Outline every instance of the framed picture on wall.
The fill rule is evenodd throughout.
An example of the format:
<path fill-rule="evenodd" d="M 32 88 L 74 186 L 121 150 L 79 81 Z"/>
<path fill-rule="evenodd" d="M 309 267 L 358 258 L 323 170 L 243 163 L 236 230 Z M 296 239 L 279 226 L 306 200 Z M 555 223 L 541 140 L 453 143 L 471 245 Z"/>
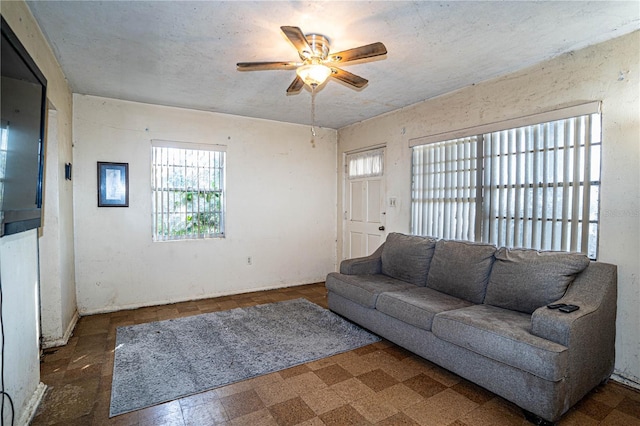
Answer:
<path fill-rule="evenodd" d="M 98 189 L 98 207 L 128 207 L 129 201 L 129 190 L 128 163 L 98 162 L 97 165 Z"/>

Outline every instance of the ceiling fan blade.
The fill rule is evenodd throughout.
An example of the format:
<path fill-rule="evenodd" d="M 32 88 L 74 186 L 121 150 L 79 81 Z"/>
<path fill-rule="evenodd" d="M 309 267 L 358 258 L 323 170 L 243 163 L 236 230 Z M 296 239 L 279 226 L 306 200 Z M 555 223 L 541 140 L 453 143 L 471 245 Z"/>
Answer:
<path fill-rule="evenodd" d="M 302 79 L 298 76 L 296 76 L 296 77 L 288 88 L 287 91 L 288 94 L 296 94 L 300 92 L 304 85 L 304 83 Z"/>
<path fill-rule="evenodd" d="M 344 70 L 335 67 L 331 67 L 332 71 L 331 76 L 341 81 L 351 85 L 357 88 L 361 88 L 365 86 L 368 82 L 368 80 Z"/>
<path fill-rule="evenodd" d="M 247 71 L 270 70 L 292 70 L 298 67 L 301 64 L 294 62 L 241 62 L 236 64 L 239 71 Z"/>
<path fill-rule="evenodd" d="M 343 63 L 387 54 L 386 46 L 381 42 L 377 42 L 371 44 L 331 54 L 327 60 L 328 62 Z"/>
<path fill-rule="evenodd" d="M 287 37 L 299 52 L 305 52 L 303 51 L 312 52 L 311 48 L 309 45 L 305 36 L 302 32 L 300 28 L 292 26 L 282 26 L 281 29 Z"/>

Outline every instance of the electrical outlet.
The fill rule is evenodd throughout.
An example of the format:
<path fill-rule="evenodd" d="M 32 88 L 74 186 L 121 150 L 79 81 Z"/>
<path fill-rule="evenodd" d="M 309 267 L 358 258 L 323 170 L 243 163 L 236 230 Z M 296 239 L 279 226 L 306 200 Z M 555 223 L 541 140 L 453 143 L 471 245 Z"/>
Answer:
<path fill-rule="evenodd" d="M 397 205 L 397 201 L 396 197 L 390 197 L 389 200 L 389 206 L 392 207 L 396 207 Z"/>
<path fill-rule="evenodd" d="M 252 257 L 250 256 L 248 257 L 247 258 L 247 265 L 252 265 Z"/>

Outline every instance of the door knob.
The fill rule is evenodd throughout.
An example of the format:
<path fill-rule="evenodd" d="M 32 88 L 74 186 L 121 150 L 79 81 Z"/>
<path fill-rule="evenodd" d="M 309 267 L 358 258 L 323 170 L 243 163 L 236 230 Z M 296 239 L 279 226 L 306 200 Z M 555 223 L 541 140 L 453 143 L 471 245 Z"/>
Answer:
<path fill-rule="evenodd" d="M 385 227 L 384 226 L 380 226 L 378 229 L 381 231 L 384 231 L 385 229 Z"/>

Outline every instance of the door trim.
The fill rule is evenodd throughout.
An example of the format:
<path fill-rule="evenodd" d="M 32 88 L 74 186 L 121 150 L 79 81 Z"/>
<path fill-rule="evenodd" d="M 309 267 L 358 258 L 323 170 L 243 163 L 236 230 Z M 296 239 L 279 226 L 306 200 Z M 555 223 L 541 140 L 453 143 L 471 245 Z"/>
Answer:
<path fill-rule="evenodd" d="M 386 199 L 387 186 L 386 177 L 387 149 L 387 144 L 384 143 L 342 152 L 342 159 L 341 173 L 342 179 L 342 191 L 341 212 L 339 213 L 342 218 L 342 231 L 341 233 L 342 243 L 340 259 L 338 260 L 338 264 L 343 260 L 347 259 L 348 255 L 347 245 L 349 236 L 347 227 L 348 219 L 348 202 L 347 198 L 349 194 L 348 189 L 348 164 L 346 160 L 348 156 L 364 152 L 384 149 L 383 160 L 385 166 L 383 169 L 382 179 L 383 191 L 382 199 L 385 215 L 384 226 L 386 227 L 386 210 L 387 206 Z M 383 240 L 387 233 L 386 229 L 383 231 Z"/>

